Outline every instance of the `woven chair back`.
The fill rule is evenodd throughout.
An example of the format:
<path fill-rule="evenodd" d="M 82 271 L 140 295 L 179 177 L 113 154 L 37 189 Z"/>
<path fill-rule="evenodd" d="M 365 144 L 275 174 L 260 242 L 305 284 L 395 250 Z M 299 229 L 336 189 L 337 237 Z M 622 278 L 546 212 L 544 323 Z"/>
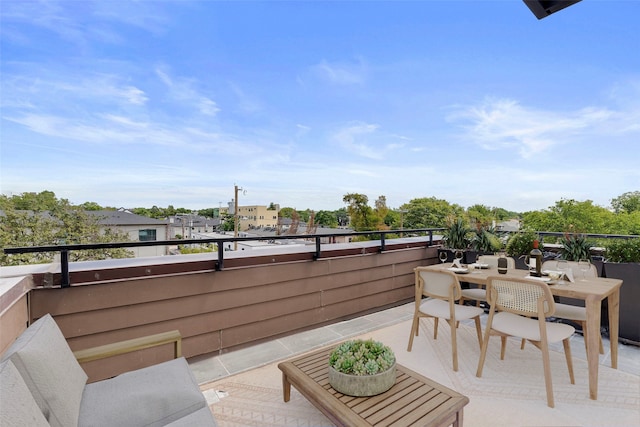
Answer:
<path fill-rule="evenodd" d="M 550 316 L 555 310 L 555 304 L 551 293 L 546 283 L 532 280 L 510 278 L 494 277 L 489 277 L 487 285 L 487 293 L 489 300 L 489 304 L 496 307 L 497 311 L 505 311 L 529 317 L 534 317 L 542 314 L 545 318 Z"/>

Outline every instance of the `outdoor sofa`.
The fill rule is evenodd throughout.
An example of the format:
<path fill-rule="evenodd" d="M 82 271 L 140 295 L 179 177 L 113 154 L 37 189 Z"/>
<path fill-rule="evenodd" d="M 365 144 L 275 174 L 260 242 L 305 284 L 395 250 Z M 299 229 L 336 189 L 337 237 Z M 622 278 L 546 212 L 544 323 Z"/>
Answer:
<path fill-rule="evenodd" d="M 55 320 L 48 313 L 26 329 L 0 358 L 0 426 L 44 426 L 59 427 L 82 426 L 217 426 L 216 422 L 185 359 L 182 357 L 92 383 L 87 383 L 88 377 L 74 356 Z"/>

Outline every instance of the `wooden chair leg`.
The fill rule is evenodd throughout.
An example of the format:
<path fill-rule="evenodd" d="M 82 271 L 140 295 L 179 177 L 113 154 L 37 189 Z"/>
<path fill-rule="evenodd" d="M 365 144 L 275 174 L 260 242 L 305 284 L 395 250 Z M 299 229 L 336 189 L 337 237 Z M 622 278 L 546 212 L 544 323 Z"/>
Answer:
<path fill-rule="evenodd" d="M 505 356 L 506 350 L 507 337 L 505 336 L 501 336 L 501 352 L 500 359 L 503 360 Z"/>
<path fill-rule="evenodd" d="M 437 339 L 438 325 L 438 320 L 440 320 L 436 317 L 434 317 L 434 340 Z"/>
<path fill-rule="evenodd" d="M 415 313 L 414 315 L 410 336 L 408 345 L 407 350 L 409 352 L 411 351 L 413 342 L 414 336 L 418 336 L 419 328 L 419 318 Z"/>
<path fill-rule="evenodd" d="M 523 350 L 524 350 L 525 345 L 526 341 L 527 340 L 523 339 L 521 341 L 521 345 L 520 349 Z"/>
<path fill-rule="evenodd" d="M 449 322 L 451 329 L 452 352 L 453 365 L 453 369 L 456 373 L 458 371 L 458 367 L 457 346 L 457 340 L 455 323 L 457 323 L 453 320 L 450 320 Z"/>
<path fill-rule="evenodd" d="M 487 349 L 490 336 L 490 331 L 489 326 L 485 326 L 485 335 L 482 344 L 481 353 L 476 374 L 477 377 L 480 378 L 482 374 L 483 368 L 483 366 L 485 362 Z"/>
<path fill-rule="evenodd" d="M 482 349 L 482 335 L 480 317 L 478 316 L 476 317 L 475 318 L 475 322 L 477 335 L 480 349 Z"/>
<path fill-rule="evenodd" d="M 571 351 L 569 340 L 568 338 L 564 340 L 563 341 L 563 345 L 569 373 L 570 379 L 571 384 L 575 384 L 575 380 L 574 376 L 572 360 Z"/>
<path fill-rule="evenodd" d="M 554 401 L 552 381 L 550 363 L 550 359 L 548 343 L 544 340 L 545 341 L 540 342 L 540 346 L 542 353 L 544 372 L 545 383 L 546 387 L 547 399 L 548 406 L 552 408 L 554 407 Z"/>

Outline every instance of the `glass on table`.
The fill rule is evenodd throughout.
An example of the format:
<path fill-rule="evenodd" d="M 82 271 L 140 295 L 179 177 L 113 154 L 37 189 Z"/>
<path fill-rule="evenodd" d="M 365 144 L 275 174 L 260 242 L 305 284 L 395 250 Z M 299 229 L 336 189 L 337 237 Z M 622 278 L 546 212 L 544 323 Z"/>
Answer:
<path fill-rule="evenodd" d="M 447 261 L 448 257 L 448 253 L 445 251 L 441 251 L 439 255 L 439 257 L 440 261 L 444 264 Z"/>
<path fill-rule="evenodd" d="M 557 263 L 557 268 L 560 273 L 560 275 L 558 283 L 559 285 L 563 285 L 566 284 L 565 280 L 566 271 L 568 270 L 569 266 L 567 260 L 558 260 Z"/>
<path fill-rule="evenodd" d="M 578 266 L 581 273 L 582 277 L 581 281 L 587 281 L 587 279 L 590 275 L 591 265 L 590 261 L 587 259 L 580 259 L 578 262 Z"/>

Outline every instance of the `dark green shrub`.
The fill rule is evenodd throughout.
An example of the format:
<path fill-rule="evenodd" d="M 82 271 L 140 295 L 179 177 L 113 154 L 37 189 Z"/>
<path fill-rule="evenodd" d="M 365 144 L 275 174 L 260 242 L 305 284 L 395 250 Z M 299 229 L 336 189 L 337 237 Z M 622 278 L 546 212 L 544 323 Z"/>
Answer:
<path fill-rule="evenodd" d="M 590 259 L 591 253 L 592 242 L 588 241 L 585 235 L 581 234 L 565 234 L 564 238 L 562 241 L 562 259 L 570 261 L 578 261 L 581 259 Z"/>
<path fill-rule="evenodd" d="M 609 242 L 606 247 L 606 262 L 629 263 L 636 263 L 640 262 L 640 238 L 631 238 L 627 239 L 616 239 Z"/>
<path fill-rule="evenodd" d="M 505 250 L 508 256 L 518 258 L 523 255 L 528 255 L 533 248 L 533 242 L 538 238 L 537 234 L 532 231 L 525 231 L 511 234 L 507 242 Z"/>
<path fill-rule="evenodd" d="M 471 241 L 471 248 L 476 251 L 482 253 L 493 253 L 499 251 L 502 247 L 502 242 L 496 234 L 492 228 L 486 227 L 479 227 L 475 230 L 475 234 Z"/>
<path fill-rule="evenodd" d="M 459 218 L 451 222 L 443 237 L 445 247 L 452 249 L 465 249 L 469 246 L 470 240 L 468 235 L 472 230 L 468 228 L 463 219 Z"/>

